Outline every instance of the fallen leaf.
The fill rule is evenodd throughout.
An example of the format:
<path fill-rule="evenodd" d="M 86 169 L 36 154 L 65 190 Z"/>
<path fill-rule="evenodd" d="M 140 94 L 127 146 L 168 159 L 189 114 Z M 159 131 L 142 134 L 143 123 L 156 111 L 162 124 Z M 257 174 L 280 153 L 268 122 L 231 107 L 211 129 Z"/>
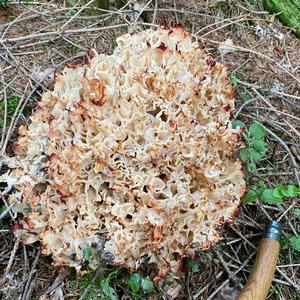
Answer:
<path fill-rule="evenodd" d="M 224 55 L 226 55 L 227 54 L 235 51 L 234 45 L 233 41 L 229 38 L 225 40 L 226 41 L 221 42 L 218 48 L 219 52 Z"/>

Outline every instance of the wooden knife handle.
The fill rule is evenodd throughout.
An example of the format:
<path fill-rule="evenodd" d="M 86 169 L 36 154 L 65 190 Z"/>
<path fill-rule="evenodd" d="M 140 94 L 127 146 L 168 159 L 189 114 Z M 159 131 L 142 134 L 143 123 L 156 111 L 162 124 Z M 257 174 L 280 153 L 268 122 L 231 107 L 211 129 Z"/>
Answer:
<path fill-rule="evenodd" d="M 243 289 L 241 291 L 236 300 L 264 300 L 267 296 L 271 285 L 275 270 L 279 253 L 280 247 L 279 240 L 281 233 L 281 226 L 278 222 L 273 221 L 269 225 L 265 234 L 265 237 L 261 239 L 258 250 L 253 269 L 247 282 Z"/>

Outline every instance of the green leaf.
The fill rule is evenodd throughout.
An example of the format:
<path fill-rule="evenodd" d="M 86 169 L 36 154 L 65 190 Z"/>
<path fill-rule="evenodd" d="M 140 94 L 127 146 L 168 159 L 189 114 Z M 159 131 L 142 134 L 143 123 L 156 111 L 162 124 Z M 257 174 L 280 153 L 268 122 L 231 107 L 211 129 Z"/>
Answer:
<path fill-rule="evenodd" d="M 288 236 L 284 235 L 280 240 L 280 243 L 282 250 L 287 250 L 289 247 L 289 240 Z"/>
<path fill-rule="evenodd" d="M 246 102 L 250 100 L 250 94 L 245 90 L 242 94 L 242 98 L 243 102 Z"/>
<path fill-rule="evenodd" d="M 299 208 L 295 208 L 293 211 L 294 215 L 298 217 L 300 217 L 300 209 Z"/>
<path fill-rule="evenodd" d="M 154 286 L 152 281 L 148 278 L 143 277 L 141 282 L 142 288 L 145 292 L 149 292 L 149 291 L 153 290 Z"/>
<path fill-rule="evenodd" d="M 247 148 L 241 148 L 240 150 L 240 154 L 241 160 L 245 162 L 249 160 L 250 156 L 249 155 L 249 149 Z"/>
<path fill-rule="evenodd" d="M 245 123 L 239 120 L 234 120 L 230 123 L 232 123 L 232 128 L 235 129 L 238 127 L 241 128 L 245 127 Z"/>
<path fill-rule="evenodd" d="M 261 188 L 266 189 L 267 188 L 263 180 L 259 179 L 257 183 L 257 185 Z"/>
<path fill-rule="evenodd" d="M 262 125 L 258 124 L 252 124 L 249 129 L 249 133 L 252 138 L 257 139 L 258 139 L 258 140 L 263 138 L 264 137 L 266 132 L 264 127 Z"/>
<path fill-rule="evenodd" d="M 118 300 L 115 290 L 110 286 L 108 280 L 106 280 L 101 283 L 101 287 L 104 294 L 109 297 L 108 300 Z"/>
<path fill-rule="evenodd" d="M 300 251 L 300 237 L 298 236 L 293 236 L 289 238 L 290 243 L 293 249 L 293 250 L 298 251 Z"/>
<path fill-rule="evenodd" d="M 110 286 L 109 282 L 119 274 L 121 270 L 121 268 L 118 268 L 116 269 L 108 274 L 108 275 L 103 281 L 102 279 L 101 286 L 102 290 L 105 295 L 109 297 L 107 300 L 118 300 L 118 298 L 116 294 L 116 291 Z"/>
<path fill-rule="evenodd" d="M 231 82 L 231 83 L 235 88 L 238 84 L 237 77 L 233 74 L 229 74 L 229 78 Z"/>
<path fill-rule="evenodd" d="M 250 148 L 249 151 L 249 155 L 254 161 L 258 161 L 265 155 L 252 148 Z"/>
<path fill-rule="evenodd" d="M 261 197 L 264 202 L 270 204 L 278 204 L 282 203 L 282 198 L 280 199 L 274 197 L 273 194 L 273 189 L 265 189 L 262 194 Z"/>
<path fill-rule="evenodd" d="M 280 183 L 276 185 L 277 190 L 278 189 L 282 192 L 284 190 L 286 190 L 285 186 L 281 183 Z"/>
<path fill-rule="evenodd" d="M 121 272 L 122 269 L 120 268 L 118 268 L 116 269 L 109 273 L 109 274 L 106 279 L 109 281 L 114 278 L 118 276 L 117 275 Z"/>
<path fill-rule="evenodd" d="M 287 191 L 288 197 L 296 197 L 300 195 L 300 189 L 294 185 L 288 185 Z"/>
<path fill-rule="evenodd" d="M 260 139 L 261 140 L 251 140 L 251 145 L 254 149 L 262 154 L 265 154 L 266 153 L 268 148 L 267 149 L 267 145 L 265 141 Z"/>
<path fill-rule="evenodd" d="M 85 248 L 83 250 L 83 256 L 85 260 L 87 260 L 93 256 L 93 252 L 91 248 L 89 247 Z"/>
<path fill-rule="evenodd" d="M 279 189 L 281 194 L 285 197 L 289 197 L 288 188 L 287 189 L 284 185 L 280 184 L 275 187 Z"/>
<path fill-rule="evenodd" d="M 262 195 L 266 188 L 267 187 L 262 187 L 260 188 L 259 188 L 257 192 L 259 198 L 260 196 L 260 199 Z"/>
<path fill-rule="evenodd" d="M 136 273 L 131 273 L 128 280 L 128 285 L 133 293 L 136 294 L 139 292 L 141 284 L 141 280 L 142 278 L 140 274 Z"/>
<path fill-rule="evenodd" d="M 258 194 L 253 190 L 249 190 L 243 198 L 243 202 L 247 204 L 252 202 L 258 198 Z"/>
<path fill-rule="evenodd" d="M 296 185 L 297 184 L 296 180 L 289 180 L 288 183 L 290 185 Z"/>
<path fill-rule="evenodd" d="M 283 196 L 281 192 L 281 188 L 280 187 L 276 187 L 273 191 L 273 197 L 274 197 L 281 200 L 283 199 Z"/>
<path fill-rule="evenodd" d="M 191 268 L 193 273 L 194 272 L 199 272 L 200 270 L 200 265 L 197 261 L 190 259 L 188 259 L 188 264 Z"/>
<path fill-rule="evenodd" d="M 255 172 L 257 169 L 257 167 L 255 163 L 253 161 L 252 163 L 248 163 L 250 164 L 248 165 L 249 169 L 251 172 Z"/>

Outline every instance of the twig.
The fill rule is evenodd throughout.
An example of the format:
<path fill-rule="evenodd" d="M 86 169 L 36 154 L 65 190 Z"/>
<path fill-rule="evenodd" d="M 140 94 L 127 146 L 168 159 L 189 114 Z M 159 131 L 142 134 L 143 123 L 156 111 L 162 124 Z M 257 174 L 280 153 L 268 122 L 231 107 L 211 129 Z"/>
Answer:
<path fill-rule="evenodd" d="M 28 98 L 24 101 L 25 105 L 22 105 L 23 103 L 24 96 L 23 96 L 20 100 L 12 118 L 7 134 L 1 149 L 1 154 L 4 155 L 6 150 L 6 147 L 8 143 L 9 139 L 19 117 L 18 115 L 20 110 L 22 112 L 28 100 Z M 25 95 L 26 92 L 29 84 L 27 84 L 25 89 L 24 94 Z M 0 218 L 1 220 L 1 215 Z"/>
<path fill-rule="evenodd" d="M 9 85 L 13 83 L 14 80 L 11 80 L 8 86 L 7 84 L 3 90 L 4 100 L 4 113 L 3 126 L 1 135 L 0 148 L 0 150 L 4 141 L 6 127 L 7 119 L 7 95 L 6 90 Z M 2 75 L 2 79 L 4 82 L 4 79 Z"/>
<path fill-rule="evenodd" d="M 223 266 L 227 273 L 229 278 L 233 280 L 235 283 L 236 284 L 237 284 L 239 288 L 242 288 L 242 283 L 241 285 L 240 281 L 235 275 L 229 268 L 227 263 L 225 261 L 222 255 L 219 251 L 215 249 L 215 251 L 214 251 L 216 254 L 219 260 Z"/>
<path fill-rule="evenodd" d="M 70 19 L 61 26 L 60 31 L 63 32 L 64 32 L 65 27 L 71 23 L 82 11 L 95 1 L 96 0 L 91 0 L 88 2 L 77 11 Z"/>
<path fill-rule="evenodd" d="M 269 134 L 275 138 L 285 149 L 289 155 L 291 159 L 291 161 L 294 167 L 294 172 L 297 182 L 298 186 L 300 186 L 300 180 L 298 172 L 298 165 L 294 157 L 289 148 L 284 141 L 280 138 L 273 132 L 269 129 L 261 124 Z"/>
<path fill-rule="evenodd" d="M 297 129 L 286 120 L 283 121 L 288 125 L 290 129 L 292 129 L 299 138 L 300 138 L 300 132 L 297 130 L 295 130 Z"/>
<path fill-rule="evenodd" d="M 257 101 L 257 99 L 251 99 L 241 105 L 235 114 L 235 118 L 239 117 L 238 116 L 245 107 L 250 104 Z"/>
<path fill-rule="evenodd" d="M 286 275 L 280 268 L 276 267 L 276 271 L 288 281 L 286 282 L 289 282 L 294 288 L 298 290 L 299 288 L 300 290 L 300 285 L 298 284 L 297 284 L 290 279 L 289 276 Z"/>
<path fill-rule="evenodd" d="M 11 268 L 17 251 L 19 247 L 20 242 L 20 238 L 17 238 L 16 240 L 10 256 L 7 266 L 4 273 L 5 274 L 9 273 Z"/>
<path fill-rule="evenodd" d="M 151 3 L 153 0 L 149 0 L 139 12 L 134 21 L 134 24 L 136 24 L 138 20 L 141 15 L 145 10 Z"/>
<path fill-rule="evenodd" d="M 205 37 L 205 36 L 222 29 L 228 26 L 235 24 L 239 22 L 246 21 L 248 19 L 247 16 L 243 16 L 241 17 L 237 17 L 237 20 L 232 21 L 225 24 L 217 28 L 207 32 L 199 36 L 202 38 Z M 215 23 L 211 25 L 217 24 Z M 234 19 L 236 18 L 231 18 Z M 227 20 L 223 20 L 226 21 L 227 21 Z M 229 20 L 231 19 L 227 19 Z M 206 27 L 208 27 L 207 25 Z M 202 29 L 201 30 L 202 32 Z"/>
<path fill-rule="evenodd" d="M 67 267 L 60 269 L 60 270 L 58 275 L 54 281 L 51 285 L 52 286 L 48 287 L 44 293 L 45 295 L 49 295 L 60 286 L 63 281 L 71 274 L 72 270 L 72 268 Z"/>
<path fill-rule="evenodd" d="M 203 287 L 193 295 L 192 299 L 194 300 L 198 299 L 196 300 L 199 300 L 199 296 L 205 291 L 209 288 L 209 286 L 213 284 L 213 281 L 211 281 Z M 215 279 L 218 279 L 223 275 L 224 271 L 220 271 L 215 277 Z"/>
<path fill-rule="evenodd" d="M 276 109 L 274 107 L 269 101 L 258 92 L 256 88 L 252 87 L 252 89 L 257 96 L 264 102 L 275 112 L 278 114 L 282 114 L 289 117 L 297 120 L 300 121 L 300 118 L 297 117 L 281 111 L 279 111 Z"/>
<path fill-rule="evenodd" d="M 0 214 L 0 220 L 4 218 L 11 210 L 17 203 L 18 201 L 19 203 L 20 199 L 16 197 L 12 203 Z"/>
<path fill-rule="evenodd" d="M 240 51 L 247 52 L 257 55 L 267 60 L 268 60 L 279 67 L 279 68 L 287 74 L 297 82 L 300 83 L 300 79 L 298 78 L 290 72 L 283 67 L 276 61 L 270 57 L 266 55 L 256 51 L 240 46 L 236 45 L 232 45 L 231 48 L 235 49 Z M 201 40 L 202 39 L 203 39 L 212 43 L 216 44 L 220 44 L 222 42 L 210 39 L 196 35 L 194 35 L 194 37 Z"/>
<path fill-rule="evenodd" d="M 294 201 L 279 217 L 277 219 L 278 223 L 290 210 L 291 209 L 295 206 L 296 203 Z"/>
<path fill-rule="evenodd" d="M 158 6 L 158 0 L 155 0 L 155 4 L 153 13 L 152 22 L 153 23 L 155 24 L 156 23 L 156 19 Z"/>
<path fill-rule="evenodd" d="M 234 275 L 238 274 L 248 263 L 252 258 L 255 254 L 257 252 L 253 251 L 243 263 L 240 267 L 239 269 L 234 272 Z M 211 300 L 230 280 L 231 279 L 227 279 L 211 294 L 210 295 L 207 299 L 207 300 Z M 193 297 L 194 300 L 198 299 L 199 298 Z"/>
<path fill-rule="evenodd" d="M 22 300 L 28 300 L 30 296 L 28 292 L 29 292 L 30 286 L 32 282 L 32 277 L 35 272 L 36 266 L 38 262 L 40 255 L 40 249 L 39 249 L 34 260 L 32 265 L 31 270 L 26 281 L 26 285 L 25 285 L 24 289 L 20 298 Z"/>
<path fill-rule="evenodd" d="M 14 38 L 10 38 L 0 39 L 0 43 L 2 44 L 16 42 L 28 40 L 43 37 L 59 35 L 69 35 L 83 33 L 94 32 L 106 30 L 111 29 L 124 27 L 128 26 L 127 22 L 126 24 L 122 23 L 123 24 L 119 24 L 107 26 L 92 28 L 86 28 L 67 30 L 63 31 L 59 30 L 41 33 L 35 34 L 31 34 L 26 36 L 22 36 Z"/>

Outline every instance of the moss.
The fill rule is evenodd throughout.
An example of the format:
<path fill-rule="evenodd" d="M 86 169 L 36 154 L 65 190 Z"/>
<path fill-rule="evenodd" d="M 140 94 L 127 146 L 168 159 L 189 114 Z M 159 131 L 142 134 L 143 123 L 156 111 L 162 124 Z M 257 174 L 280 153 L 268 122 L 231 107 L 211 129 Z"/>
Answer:
<path fill-rule="evenodd" d="M 297 37 L 300 38 L 300 1 L 298 0 L 264 0 L 263 3 L 265 9 L 269 12 L 278 14 L 278 17 L 283 24 L 290 27 L 294 29 Z"/>
<path fill-rule="evenodd" d="M 116 268 L 111 270 L 102 270 L 97 276 L 95 271 L 89 269 L 88 273 L 79 278 L 73 280 L 69 282 L 69 289 L 78 295 L 82 296 L 87 287 L 89 289 L 83 299 L 86 300 L 115 300 L 116 291 L 111 285 L 115 286 L 119 280 L 117 278 L 123 270 L 122 268 Z M 94 279 L 95 275 L 97 277 Z"/>
<path fill-rule="evenodd" d="M 87 293 L 84 298 L 86 300 L 88 299 L 93 300 L 103 299 L 104 294 L 103 293 L 101 289 L 101 283 L 102 277 L 99 276 L 93 283 L 93 279 L 96 273 L 91 271 L 85 275 L 80 278 L 80 280 L 76 279 L 74 280 L 69 283 L 69 288 L 74 291 L 75 291 L 79 294 L 82 295 L 85 289 L 90 285 L 89 289 Z"/>
<path fill-rule="evenodd" d="M 20 96 L 14 93 L 11 93 L 7 98 L 7 121 L 6 125 L 8 126 L 11 119 L 18 106 L 20 100 Z M 0 128 L 3 128 L 4 122 L 4 118 L 5 106 L 4 101 L 2 102 L 0 102 Z M 26 105 L 23 111 L 24 116 L 25 115 L 28 115 L 31 111 L 31 107 Z"/>

